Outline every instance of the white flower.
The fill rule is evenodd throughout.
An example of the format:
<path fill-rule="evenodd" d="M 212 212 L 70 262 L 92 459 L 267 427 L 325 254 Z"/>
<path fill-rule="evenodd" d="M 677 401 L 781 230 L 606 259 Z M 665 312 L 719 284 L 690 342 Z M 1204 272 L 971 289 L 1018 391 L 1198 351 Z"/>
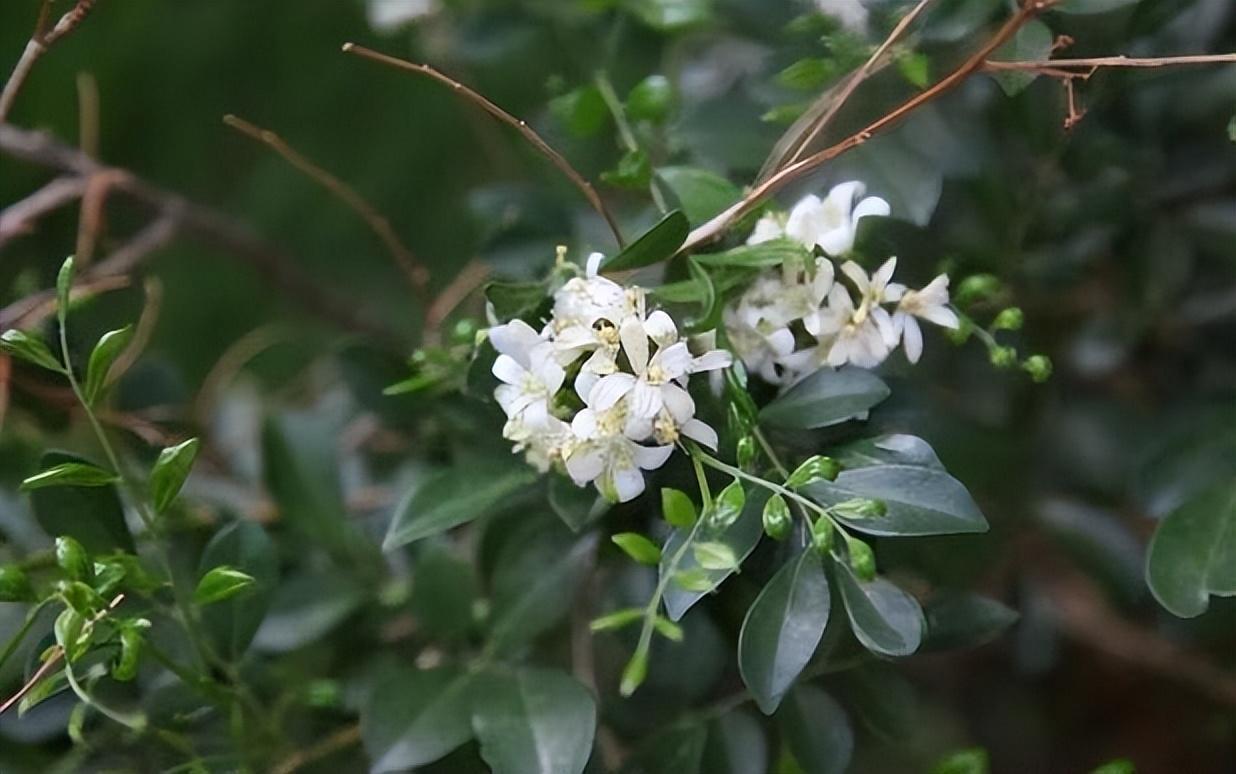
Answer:
<path fill-rule="evenodd" d="M 867 189 L 861 182 L 851 181 L 837 185 L 822 199 L 812 194 L 799 201 L 784 220 L 779 215 L 766 215 L 758 222 L 747 244 L 756 244 L 784 236 L 799 242 L 811 250 L 818 245 L 826 254 L 834 257 L 844 255 L 852 249 L 860 219 L 870 215 L 887 216 L 891 211 L 888 202 L 878 197 L 861 198 Z"/>
<path fill-rule="evenodd" d="M 821 333 L 832 338 L 827 350 L 826 362 L 835 367 L 848 363 L 869 369 L 882 362 L 897 344 L 897 332 L 891 317 L 880 304 L 898 300 L 903 292 L 902 286 L 890 283 L 896 264 L 896 258 L 890 258 L 869 277 L 855 262 L 847 261 L 842 267 L 842 272 L 851 280 L 859 294 L 860 302 L 856 308 L 848 291 L 838 283 L 830 291 L 827 308 L 821 312 L 820 327 Z"/>
<path fill-rule="evenodd" d="M 515 320 L 507 324 L 490 329 L 490 340 L 500 353 L 492 368 L 493 373 L 502 383 L 495 389 L 495 398 L 509 418 L 517 419 L 534 428 L 549 414 L 548 406 L 565 379 L 565 372 L 555 359 L 551 343 L 543 340 L 532 328 L 522 321 Z"/>
<path fill-rule="evenodd" d="M 525 459 L 542 474 L 548 471 L 554 463 L 564 461 L 576 441 L 569 424 L 551 415 L 546 415 L 533 425 L 520 418 L 508 420 L 503 431 L 503 437 L 514 442 L 513 453 L 525 452 Z"/>
<path fill-rule="evenodd" d="M 591 327 L 600 320 L 607 320 L 616 326 L 632 314 L 642 314 L 645 302 L 644 292 L 638 288 L 628 289 L 613 281 L 598 274 L 600 264 L 603 257 L 600 253 L 592 253 L 588 259 L 585 276 L 572 278 L 555 293 L 551 325 L 558 331 L 575 326 Z"/>
<path fill-rule="evenodd" d="M 576 415 L 571 426 L 576 442 L 565 461 L 566 470 L 576 484 L 582 486 L 594 481 L 599 492 L 610 501 L 626 502 L 641 494 L 645 489 L 644 470 L 653 470 L 663 465 L 673 451 L 673 445 L 649 447 L 636 442 L 623 433 L 626 424 L 625 407 L 620 404 L 606 411 L 585 408 Z"/>
<path fill-rule="evenodd" d="M 901 295 L 900 300 L 892 319 L 896 335 L 900 337 L 908 360 L 915 364 L 920 358 L 922 350 L 922 334 L 916 316 L 946 328 L 955 329 L 959 327 L 960 322 L 956 313 L 949 306 L 949 279 L 947 275 L 940 274 L 921 290 L 905 290 Z"/>

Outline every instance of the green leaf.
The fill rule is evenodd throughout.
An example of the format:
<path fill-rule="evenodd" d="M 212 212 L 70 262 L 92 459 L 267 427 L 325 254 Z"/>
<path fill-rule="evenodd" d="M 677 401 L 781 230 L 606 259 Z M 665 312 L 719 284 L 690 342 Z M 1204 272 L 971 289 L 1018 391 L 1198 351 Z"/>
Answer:
<path fill-rule="evenodd" d="M 690 497 L 680 490 L 666 487 L 661 490 L 662 513 L 665 520 L 674 527 L 687 528 L 693 525 L 697 518 L 696 508 Z"/>
<path fill-rule="evenodd" d="M 480 676 L 478 690 L 485 700 L 476 702 L 472 716 L 472 727 L 480 746 L 481 756 L 494 772 L 517 772 L 521 774 L 578 774 L 584 770 L 591 753 L 596 724 L 596 708 L 594 700 L 586 688 L 570 676 L 555 670 L 527 668 L 513 673 L 494 670 Z"/>
<path fill-rule="evenodd" d="M 707 727 L 699 719 L 685 719 L 656 732 L 640 744 L 621 770 L 622 774 L 698 774 L 701 770 L 701 763 L 707 738 Z"/>
<path fill-rule="evenodd" d="M 853 499 L 870 499 L 882 501 L 886 509 L 884 515 L 877 518 L 851 518 L 838 513 L 839 520 L 856 530 L 874 535 L 893 536 L 911 536 L 980 533 L 988 530 L 987 522 L 964 486 L 942 469 L 898 464 L 890 464 L 841 471 L 835 481 L 818 481 L 803 488 L 804 494 L 828 507 Z"/>
<path fill-rule="evenodd" d="M 57 293 L 57 315 L 62 328 L 67 318 L 71 288 L 75 271 L 74 266 L 75 260 L 73 256 L 69 256 L 64 262 L 58 272 L 56 285 Z"/>
<path fill-rule="evenodd" d="M 120 652 L 110 672 L 113 679 L 123 682 L 132 680 L 137 676 L 143 640 L 139 627 L 128 625 L 121 628 L 119 633 L 120 645 Z"/>
<path fill-rule="evenodd" d="M 768 741 L 761 723 L 749 712 L 738 709 L 722 715 L 709 724 L 707 742 L 703 752 L 702 769 L 710 774 L 763 774 L 767 773 Z"/>
<path fill-rule="evenodd" d="M 616 187 L 637 190 L 645 188 L 650 184 L 652 176 L 652 168 L 648 155 L 642 150 L 636 149 L 627 152 L 621 157 L 616 167 L 612 170 L 602 171 L 601 176 L 602 181 Z"/>
<path fill-rule="evenodd" d="M 303 571 L 281 581 L 270 597 L 268 610 L 253 639 L 253 648 L 268 653 L 287 653 L 322 640 L 359 608 L 366 598 L 365 592 L 349 574 L 329 567 L 324 569 Z"/>
<path fill-rule="evenodd" d="M 788 537 L 793 525 L 793 520 L 787 503 L 781 494 L 772 494 L 767 501 L 762 512 L 762 523 L 765 534 L 776 540 L 783 540 Z"/>
<path fill-rule="evenodd" d="M 1021 61 L 1042 60 L 1048 58 L 1052 51 L 1054 36 L 1050 28 L 1040 20 L 1032 20 L 1020 28 L 1012 39 L 1002 46 L 990 57 L 994 61 Z M 1026 71 L 997 71 L 991 73 L 1005 92 L 1011 96 L 1020 92 L 1036 79 L 1037 73 Z"/>
<path fill-rule="evenodd" d="M 35 600 L 35 593 L 27 575 L 21 568 L 15 565 L 0 566 L 0 602 L 28 602 Z"/>
<path fill-rule="evenodd" d="M 194 601 L 197 605 L 204 606 L 231 598 L 251 588 L 255 581 L 252 575 L 225 565 L 211 568 L 200 579 L 194 593 Z"/>
<path fill-rule="evenodd" d="M 968 748 L 948 755 L 936 762 L 930 770 L 930 774 L 990 774 L 988 753 L 983 748 Z"/>
<path fill-rule="evenodd" d="M 649 659 L 647 649 L 637 649 L 632 655 L 622 672 L 619 688 L 620 696 L 629 697 L 643 684 L 647 676 Z"/>
<path fill-rule="evenodd" d="M 56 618 L 53 628 L 53 632 L 57 643 L 64 651 L 66 660 L 71 663 L 76 661 L 88 651 L 94 630 L 86 627 L 86 619 L 77 611 L 68 606 Z"/>
<path fill-rule="evenodd" d="M 583 138 L 590 137 L 596 134 L 607 125 L 610 115 L 602 95 L 595 85 L 582 86 L 553 99 L 549 103 L 549 109 L 554 118 L 566 128 L 569 133 L 576 137 Z"/>
<path fill-rule="evenodd" d="M 920 89 L 926 88 L 930 80 L 930 74 L 929 70 L 930 62 L 929 58 L 920 52 L 909 51 L 897 57 L 898 70 L 907 82 Z"/>
<path fill-rule="evenodd" d="M 874 663 L 841 672 L 834 678 L 840 695 L 860 723 L 883 742 L 892 743 L 911 738 L 920 726 L 918 698 L 912 685 L 893 668 L 887 664 Z"/>
<path fill-rule="evenodd" d="M 713 0 L 624 0 L 622 5 L 631 11 L 644 23 L 656 30 L 667 33 L 678 32 L 691 27 L 699 25 L 710 20 L 713 14 Z"/>
<path fill-rule="evenodd" d="M 868 370 L 845 367 L 838 370 L 821 368 L 764 407 L 760 414 L 761 422 L 771 427 L 790 429 L 813 429 L 830 426 L 855 418 L 864 418 L 870 409 L 887 398 L 890 392 L 886 384 Z"/>
<path fill-rule="evenodd" d="M 492 470 L 480 470 L 465 467 L 444 471 L 415 488 L 398 507 L 383 542 L 383 550 L 388 551 L 436 534 L 487 515 L 535 480 L 535 472 L 526 465 L 508 466 Z"/>
<path fill-rule="evenodd" d="M 635 607 L 621 610 L 594 619 L 590 624 L 590 630 L 594 632 L 616 630 L 643 619 L 645 612 L 644 608 Z"/>
<path fill-rule="evenodd" d="M 194 464 L 200 445 L 197 438 L 192 438 L 180 444 L 162 450 L 152 468 L 149 481 L 151 501 L 157 513 L 163 513 L 177 497 Z"/>
<path fill-rule="evenodd" d="M 568 535 L 548 535 L 539 529 L 524 533 L 523 538 L 504 547 L 493 574 L 493 624 L 490 634 L 491 645 L 497 652 L 509 652 L 522 646 L 559 621 L 568 611 L 580 581 L 596 548 L 596 535 L 588 535 L 577 540 Z"/>
<path fill-rule="evenodd" d="M 855 635 L 863 646 L 875 653 L 890 656 L 905 656 L 916 652 L 921 642 L 924 624 L 922 611 L 916 600 L 906 592 L 883 578 L 861 582 L 849 567 L 840 563 L 834 563 L 836 580 Z"/>
<path fill-rule="evenodd" d="M 115 474 L 92 465 L 83 463 L 67 462 L 56 465 L 22 481 L 20 491 L 30 491 L 50 487 L 100 487 L 112 485 L 120 479 Z"/>
<path fill-rule="evenodd" d="M 418 623 L 418 627 L 431 637 L 453 640 L 462 637 L 473 627 L 473 606 L 479 595 L 478 583 L 471 564 L 443 545 L 429 547 L 418 556 L 415 564 L 410 608 Z"/>
<path fill-rule="evenodd" d="M 942 593 L 933 597 L 925 606 L 926 630 L 920 652 L 980 646 L 994 640 L 1018 620 L 1018 613 L 996 600 L 972 593 Z"/>
<path fill-rule="evenodd" d="M 585 527 L 601 518 L 609 510 L 610 504 L 599 496 L 592 487 L 579 487 L 569 477 L 552 472 L 549 476 L 548 491 L 548 501 L 551 508 L 572 532 L 578 533 Z"/>
<path fill-rule="evenodd" d="M 264 530 L 256 523 L 249 521 L 235 521 L 221 529 L 208 543 L 199 562 L 199 575 L 204 575 L 212 568 L 224 565 L 238 569 L 253 578 L 253 585 L 248 593 L 203 608 L 201 612 L 203 626 L 215 649 L 225 658 L 234 660 L 244 653 L 252 641 L 269 608 L 270 598 L 278 580 L 278 563 L 274 546 Z"/>
<path fill-rule="evenodd" d="M 1236 596 L 1236 481 L 1228 481 L 1186 501 L 1162 521 L 1150 542 L 1146 565 L 1146 579 L 1154 596 L 1168 610 L 1179 617 L 1196 617 L 1207 610 L 1210 595 Z"/>
<path fill-rule="evenodd" d="M 777 83 L 789 89 L 803 91 L 816 91 L 837 74 L 837 68 L 834 60 L 814 57 L 809 57 L 795 61 L 778 73 L 776 77 Z"/>
<path fill-rule="evenodd" d="M 763 489 L 751 492 L 740 514 L 727 525 L 721 525 L 708 517 L 697 533 L 696 539 L 702 542 L 722 543 L 730 548 L 739 566 L 754 549 L 762 536 L 762 512 L 768 493 Z M 678 621 L 698 600 L 721 584 L 733 572 L 733 568 L 711 570 L 700 567 L 693 552 L 687 551 L 679 562 L 678 575 L 686 574 L 695 580 L 688 588 L 676 582 L 667 587 L 664 598 L 665 609 L 671 620 Z M 679 550 L 690 529 L 677 529 L 670 535 L 662 549 L 663 557 L 671 557 Z M 661 567 L 662 574 L 667 570 L 668 558 L 663 560 Z"/>
<path fill-rule="evenodd" d="M 822 636 L 830 614 L 830 590 L 821 557 L 813 550 L 806 550 L 783 565 L 762 590 L 747 612 L 739 637 L 738 664 L 742 678 L 764 714 L 772 714 L 815 652 Z"/>
<path fill-rule="evenodd" d="M 31 501 L 36 520 L 48 535 L 68 535 L 79 541 L 90 553 L 99 555 L 118 550 L 133 554 L 134 544 L 126 524 L 124 511 L 114 485 L 99 486 L 58 486 L 35 489 L 31 494 Z M 48 471 L 68 462 L 93 467 L 86 459 L 61 452 L 47 452 L 40 461 L 40 467 Z"/>
<path fill-rule="evenodd" d="M 681 211 L 675 210 L 666 215 L 655 225 L 620 252 L 606 261 L 602 267 L 602 271 L 622 271 L 640 268 L 661 262 L 672 256 L 685 241 L 689 231 L 689 222 Z"/>
<path fill-rule="evenodd" d="M 854 749 L 854 733 L 847 715 L 840 705 L 825 692 L 812 686 L 802 685 L 796 687 L 788 694 L 777 712 L 776 719 L 789 750 L 805 774 L 843 774 L 848 768 Z"/>
<path fill-rule="evenodd" d="M 69 579 L 78 581 L 93 582 L 95 576 L 93 563 L 84 547 L 76 540 L 69 536 L 58 536 L 55 541 L 55 553 L 56 563 Z"/>
<path fill-rule="evenodd" d="M 369 771 L 373 774 L 403 771 L 436 761 L 472 738 L 471 697 L 474 678 L 468 673 L 449 667 L 421 671 L 402 668 L 377 680 L 361 712 L 361 737 L 372 764 Z"/>
<path fill-rule="evenodd" d="M 645 120 L 657 123 L 664 121 L 670 114 L 674 101 L 674 93 L 672 85 L 664 75 L 653 74 L 646 77 L 630 90 L 626 100 L 626 110 L 629 117 L 635 120 Z"/>
<path fill-rule="evenodd" d="M 735 570 L 738 566 L 738 561 L 732 549 L 724 543 L 716 542 L 698 542 L 692 546 L 692 552 L 698 565 L 705 570 Z"/>
<path fill-rule="evenodd" d="M 65 369 L 42 341 L 16 329 L 11 329 L 0 335 L 0 350 L 11 356 L 44 368 L 60 373 L 64 373 Z"/>
<path fill-rule="evenodd" d="M 107 384 L 110 370 L 117 359 L 127 347 L 132 339 L 134 332 L 133 325 L 111 331 L 101 337 L 90 355 L 84 386 L 84 395 L 87 403 L 92 406 L 96 404 Z"/>
<path fill-rule="evenodd" d="M 688 333 L 696 334 L 716 329 L 720 323 L 722 311 L 721 300 L 711 276 L 692 256 L 688 256 L 687 261 L 689 272 L 695 283 L 702 291 L 699 301 L 701 308 L 700 314 L 688 320 L 685 326 Z"/>
<path fill-rule="evenodd" d="M 498 321 L 505 322 L 531 314 L 546 302 L 549 296 L 547 283 L 542 282 L 491 282 L 486 285 L 484 291 L 485 298 L 492 306 Z"/>
<path fill-rule="evenodd" d="M 706 512 L 705 517 L 711 526 L 720 529 L 728 528 L 742 514 L 746 500 L 746 494 L 742 484 L 738 479 L 734 479 L 715 497 L 711 508 Z"/>
<path fill-rule="evenodd" d="M 661 559 L 661 551 L 651 540 L 641 534 L 629 532 L 615 534 L 611 537 L 611 541 L 625 552 L 630 558 L 639 563 L 649 565 L 657 565 Z"/>
<path fill-rule="evenodd" d="M 779 238 L 751 245 L 742 245 L 723 252 L 697 255 L 693 257 L 704 266 L 719 266 L 753 268 L 761 268 L 778 267 L 788 262 L 794 264 L 805 266 L 811 254 L 800 242 L 784 238 Z"/>
<path fill-rule="evenodd" d="M 671 190 L 688 221 L 693 225 L 702 224 L 743 198 L 741 189 L 725 178 L 712 172 L 694 167 L 680 166 L 658 167 L 656 174 Z"/>

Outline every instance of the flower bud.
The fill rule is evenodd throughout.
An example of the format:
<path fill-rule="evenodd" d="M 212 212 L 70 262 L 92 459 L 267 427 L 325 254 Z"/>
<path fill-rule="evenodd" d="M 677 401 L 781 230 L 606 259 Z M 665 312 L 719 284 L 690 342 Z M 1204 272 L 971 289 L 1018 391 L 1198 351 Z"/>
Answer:
<path fill-rule="evenodd" d="M 1001 346 L 993 347 L 989 352 L 990 363 L 997 368 L 1009 368 L 1017 365 L 1017 352 L 1013 347 Z"/>
<path fill-rule="evenodd" d="M 25 572 L 17 566 L 0 566 L 0 602 L 22 602 L 31 601 L 35 595 L 30 582 Z"/>
<path fill-rule="evenodd" d="M 835 533 L 835 529 L 830 519 L 822 516 L 813 524 L 812 531 L 812 547 L 822 556 L 827 556 L 831 550 L 834 542 Z"/>
<path fill-rule="evenodd" d="M 992 323 L 993 330 L 1001 330 L 1016 331 L 1022 328 L 1024 321 L 1024 316 L 1022 310 L 1016 307 L 1010 307 L 1001 311 Z"/>
<path fill-rule="evenodd" d="M 792 520 L 787 503 L 780 494 L 774 494 L 766 501 L 762 515 L 763 531 L 771 538 L 775 540 L 783 540 L 788 536 L 792 525 Z"/>
<path fill-rule="evenodd" d="M 92 581 L 94 576 L 93 564 L 83 546 L 70 536 L 61 536 L 56 539 L 55 546 L 56 562 L 69 579 L 79 581 L 88 582 Z"/>
<path fill-rule="evenodd" d="M 734 480 L 720 492 L 713 502 L 713 507 L 709 516 L 711 525 L 719 529 L 724 529 L 733 524 L 741 513 L 745 504 L 745 492 L 739 480 Z"/>
<path fill-rule="evenodd" d="M 959 346 L 966 343 L 970 338 L 972 331 L 971 327 L 967 322 L 963 321 L 957 328 L 949 329 L 944 329 L 945 336 L 955 345 Z"/>
<path fill-rule="evenodd" d="M 849 563 L 855 574 L 861 581 L 869 581 L 875 579 L 876 571 L 874 554 L 870 546 L 862 540 L 847 536 L 846 543 L 849 556 Z"/>
<path fill-rule="evenodd" d="M 739 467 L 745 470 L 751 470 L 756 460 L 757 452 L 755 439 L 748 435 L 739 439 L 736 450 L 736 454 Z"/>
<path fill-rule="evenodd" d="M 887 507 L 883 501 L 866 498 L 854 498 L 834 505 L 830 509 L 833 513 L 840 517 L 853 520 L 858 520 L 883 517 L 887 511 Z"/>
<path fill-rule="evenodd" d="M 1051 377 L 1053 370 L 1053 366 L 1051 361 L 1046 355 L 1036 354 L 1028 358 L 1022 363 L 1022 367 L 1031 377 L 1036 383 L 1042 383 L 1046 381 Z"/>
<path fill-rule="evenodd" d="M 961 305 L 966 305 L 989 300 L 1002 290 L 1002 282 L 992 274 L 978 274 L 967 277 L 960 282 L 953 294 L 953 301 Z"/>
<path fill-rule="evenodd" d="M 840 464 L 830 457 L 815 455 L 801 464 L 786 480 L 786 486 L 790 488 L 798 488 L 818 480 L 825 479 L 830 481 L 835 480 L 840 471 Z"/>
<path fill-rule="evenodd" d="M 466 318 L 459 321 L 454 325 L 451 336 L 454 343 L 470 345 L 475 340 L 477 332 L 479 328 L 477 321 L 470 318 Z"/>

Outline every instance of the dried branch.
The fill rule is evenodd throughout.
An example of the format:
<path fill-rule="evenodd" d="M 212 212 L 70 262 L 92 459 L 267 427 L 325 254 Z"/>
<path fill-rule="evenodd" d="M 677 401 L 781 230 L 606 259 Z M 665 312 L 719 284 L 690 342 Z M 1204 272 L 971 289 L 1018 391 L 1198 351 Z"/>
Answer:
<path fill-rule="evenodd" d="M 21 88 L 36 62 L 51 46 L 78 27 L 94 7 L 96 0 L 78 0 L 75 6 L 61 17 L 54 27 L 48 32 L 43 32 L 47 3 L 41 8 L 39 20 L 34 33 L 0 94 L 0 123 L 4 122 Z"/>
<path fill-rule="evenodd" d="M 450 87 L 499 120 L 513 127 L 536 149 L 545 156 L 576 186 L 609 227 L 620 248 L 625 244 L 616 221 L 592 184 L 570 165 L 566 159 L 549 145 L 523 120 L 512 115 L 476 91 L 426 64 L 417 64 L 381 53 L 352 43 L 345 43 L 342 50 L 386 65 L 426 76 Z"/>
<path fill-rule="evenodd" d="M 919 108 L 952 90 L 982 68 L 991 55 L 1015 35 L 1018 30 L 1042 12 L 1056 4 L 1060 0 L 1027 0 L 992 36 L 984 45 L 955 70 L 931 87 L 908 100 L 854 134 L 831 146 L 784 167 L 754 187 L 742 200 L 692 231 L 679 252 L 686 252 L 718 237 L 735 222 L 769 196 L 800 177 L 842 154 L 861 145 L 878 133 L 892 127 Z"/>
<path fill-rule="evenodd" d="M 66 145 L 45 133 L 21 129 L 0 123 L 0 151 L 19 159 L 87 179 L 112 170 L 125 173 L 128 177 L 114 186 L 170 224 L 176 233 L 190 236 L 206 244 L 212 245 L 252 267 L 270 284 L 287 294 L 305 309 L 348 330 L 370 335 L 397 346 L 402 337 L 382 324 L 370 320 L 355 309 L 356 305 L 339 298 L 310 279 L 290 256 L 256 236 L 245 226 L 215 211 L 196 204 L 179 195 L 145 182 L 131 173 L 101 164 L 75 148 Z M 8 316 L 0 313 L 0 328 Z M 138 262 L 146 256 L 136 255 Z"/>
<path fill-rule="evenodd" d="M 429 271 L 399 238 L 387 218 L 380 213 L 353 188 L 301 154 L 274 132 L 257 126 L 237 116 L 229 114 L 223 117 L 224 123 L 245 135 L 267 146 L 297 169 L 332 193 L 362 218 L 383 243 L 408 280 L 413 291 L 423 303 L 428 304 L 428 293 Z"/>
<path fill-rule="evenodd" d="M 489 267 L 483 262 L 473 258 L 460 272 L 437 296 L 430 306 L 426 319 L 427 336 L 435 336 L 444 321 L 473 291 L 484 283 L 489 274 Z"/>
<path fill-rule="evenodd" d="M 272 774 L 292 774 L 307 765 L 361 742 L 361 731 L 358 723 L 340 729 L 313 745 L 302 750 L 297 751 L 281 762 L 272 769 Z"/>
<path fill-rule="evenodd" d="M 32 230 L 32 224 L 44 215 L 81 197 L 85 193 L 86 183 L 81 177 L 68 176 L 54 179 L 27 197 L 0 211 L 0 248 L 16 237 Z"/>
<path fill-rule="evenodd" d="M 1236 63 L 1236 52 L 1227 54 L 1174 56 L 1150 58 L 1132 58 L 1123 55 L 1093 58 L 1057 59 L 1018 61 L 1007 61 L 989 60 L 984 63 L 983 69 L 990 71 L 1028 71 L 1050 74 L 1054 71 L 1079 69 L 1088 70 L 1103 68 L 1155 68 L 1177 66 Z"/>

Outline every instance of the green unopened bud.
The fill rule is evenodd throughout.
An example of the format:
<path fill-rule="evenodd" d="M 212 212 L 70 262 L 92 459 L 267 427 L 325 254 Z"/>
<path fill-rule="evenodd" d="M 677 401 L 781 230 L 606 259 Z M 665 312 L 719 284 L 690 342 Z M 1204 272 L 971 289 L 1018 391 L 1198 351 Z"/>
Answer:
<path fill-rule="evenodd" d="M 477 322 L 474 319 L 468 318 L 457 321 L 453 327 L 451 337 L 454 342 L 458 344 L 471 344 L 475 339 L 478 328 Z"/>
<path fill-rule="evenodd" d="M 55 548 L 56 562 L 69 579 L 86 582 L 92 582 L 94 575 L 93 564 L 83 546 L 73 538 L 68 536 L 61 536 L 56 539 Z"/>
<path fill-rule="evenodd" d="M 944 329 L 944 333 L 949 340 L 955 345 L 959 346 L 965 344 L 969 339 L 972 332 L 972 327 L 964 321 L 957 328 L 949 329 Z"/>
<path fill-rule="evenodd" d="M 745 491 L 738 480 L 734 480 L 714 499 L 712 511 L 709 515 L 711 525 L 719 529 L 724 529 L 733 524 L 741 513 L 745 504 Z"/>
<path fill-rule="evenodd" d="M 954 302 L 965 305 L 989 300 L 1002 290 L 1002 282 L 992 274 L 977 274 L 965 278 L 958 285 L 953 295 Z"/>
<path fill-rule="evenodd" d="M 788 505 L 780 494 L 774 494 L 766 501 L 762 515 L 762 521 L 764 532 L 771 538 L 775 540 L 783 540 L 788 536 L 792 525 L 792 521 Z"/>
<path fill-rule="evenodd" d="M 757 454 L 756 443 L 754 438 L 748 435 L 741 438 L 737 443 L 736 454 L 739 467 L 745 470 L 751 470 L 755 462 Z"/>
<path fill-rule="evenodd" d="M 0 602 L 24 602 L 33 600 L 35 595 L 31 584 L 25 572 L 17 566 L 0 566 Z"/>
<path fill-rule="evenodd" d="M 867 581 L 874 580 L 876 573 L 876 569 L 874 553 L 868 544 L 859 539 L 847 536 L 846 543 L 849 556 L 849 563 L 855 574 L 860 580 Z"/>
<path fill-rule="evenodd" d="M 1017 351 L 1013 347 L 1001 346 L 993 347 L 989 352 L 989 358 L 992 365 L 998 368 L 1011 368 L 1017 364 Z"/>
<path fill-rule="evenodd" d="M 1024 316 L 1022 310 L 1016 307 L 1010 307 L 1001 311 L 992 323 L 993 330 L 1001 330 L 1016 331 L 1022 328 L 1024 321 Z"/>
<path fill-rule="evenodd" d="M 815 455 L 801 464 L 786 480 L 786 486 L 790 488 L 798 488 L 822 479 L 831 481 L 835 480 L 841 469 L 839 463 L 827 456 Z"/>
<path fill-rule="evenodd" d="M 812 547 L 822 556 L 827 556 L 830 552 L 833 546 L 835 537 L 835 529 L 830 519 L 821 516 L 813 525 L 812 530 Z"/>
<path fill-rule="evenodd" d="M 830 510 L 839 517 L 854 520 L 859 520 L 883 517 L 887 512 L 887 507 L 883 501 L 866 498 L 854 498 L 831 506 Z"/>
<path fill-rule="evenodd" d="M 1022 369 L 1026 371 L 1036 383 L 1042 383 L 1046 381 L 1051 377 L 1053 370 L 1053 366 L 1051 361 L 1046 355 L 1036 354 L 1026 359 L 1022 364 Z"/>

